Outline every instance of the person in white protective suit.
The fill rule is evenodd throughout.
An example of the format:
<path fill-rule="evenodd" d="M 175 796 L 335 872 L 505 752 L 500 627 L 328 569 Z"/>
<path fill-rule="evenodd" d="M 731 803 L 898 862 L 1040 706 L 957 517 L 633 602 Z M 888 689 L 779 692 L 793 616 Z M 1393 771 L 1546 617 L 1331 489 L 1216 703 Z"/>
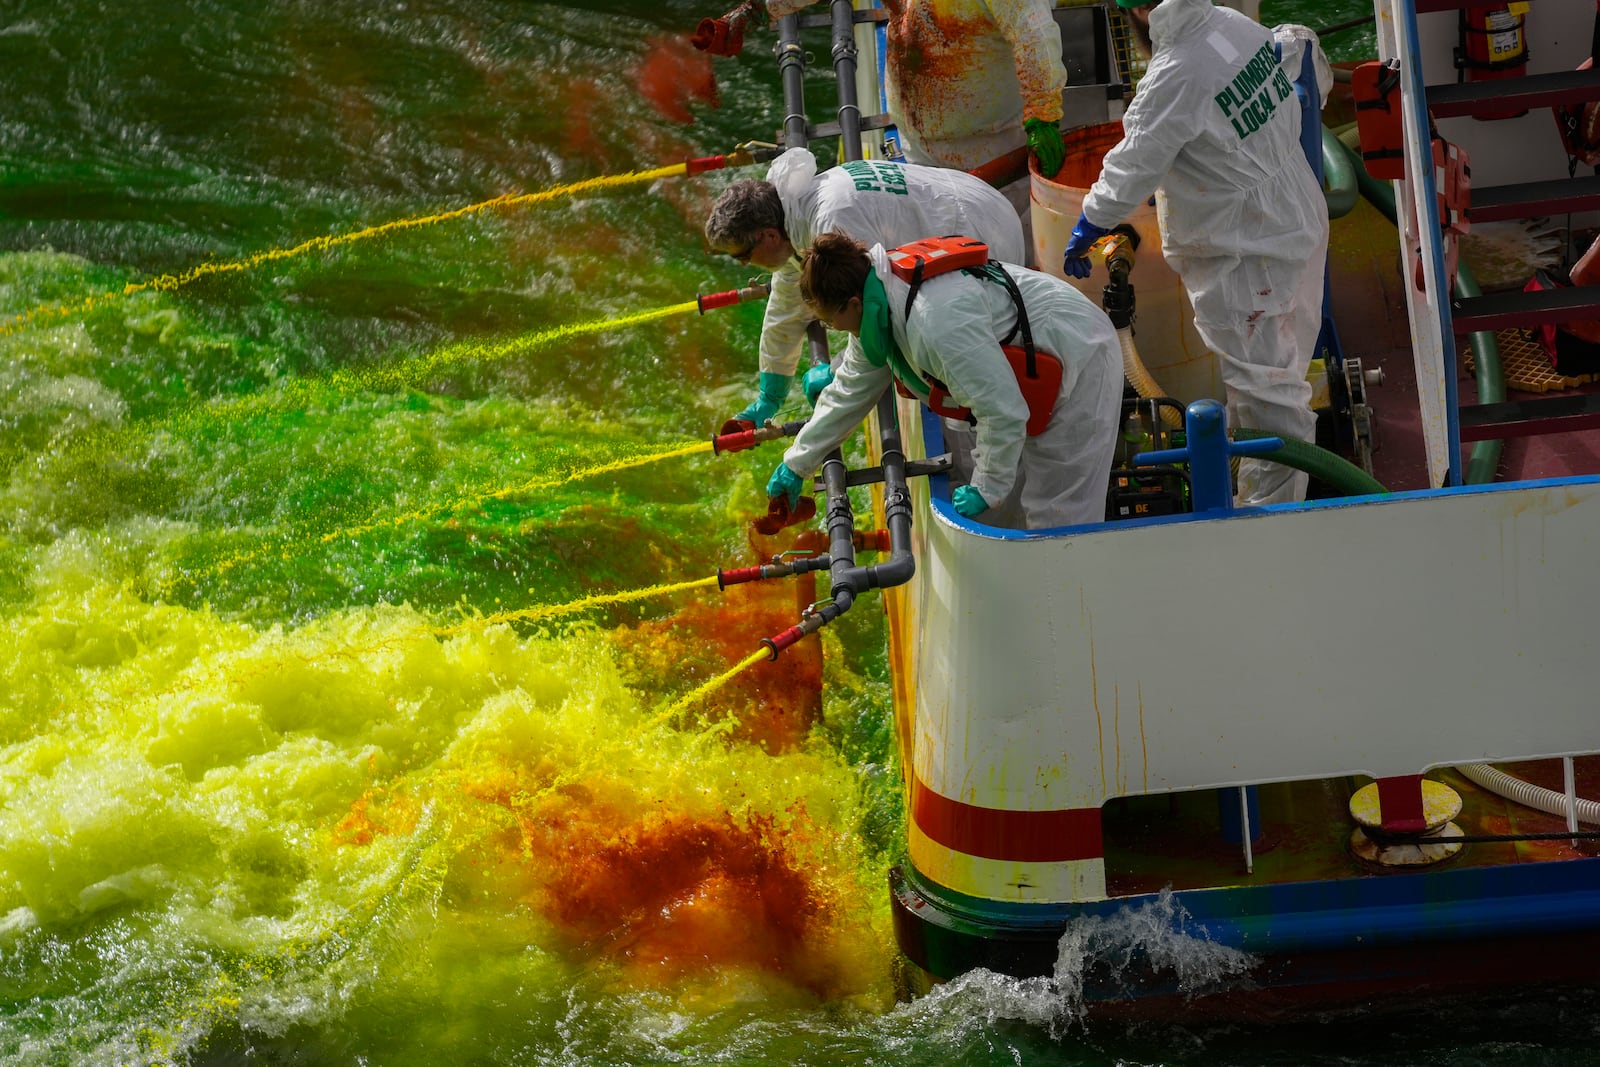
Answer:
<path fill-rule="evenodd" d="M 1294 48 L 1295 69 L 1284 69 L 1275 54 L 1273 33 L 1245 16 L 1203 0 L 1119 0 L 1151 60 L 1123 121 L 1125 139 L 1107 154 L 1064 253 L 1064 272 L 1086 278 L 1092 244 L 1159 188 L 1158 215 L 1166 260 L 1180 274 L 1194 309 L 1194 327 L 1220 360 L 1230 424 L 1305 441 L 1314 441 L 1315 426 L 1306 374 L 1320 331 L 1329 224 L 1325 200 L 1300 143 L 1301 115 L 1293 84 L 1304 48 Z M 1252 505 L 1304 499 L 1308 476 L 1279 464 L 1247 459 L 1240 464 L 1239 504 Z"/>
<path fill-rule="evenodd" d="M 1066 75 L 1061 56 L 1061 32 L 1053 18 L 1051 0 L 883 0 L 889 15 L 886 31 L 885 83 L 887 110 L 899 130 L 905 161 L 970 171 L 1027 143 L 1037 157 L 1041 172 L 1050 177 L 1058 173 L 1065 156 L 1059 128 Z M 1030 184 L 1025 174 L 1003 190 L 1027 226 Z M 775 19 L 815 4 L 819 0 L 766 0 L 767 11 Z"/>
<path fill-rule="evenodd" d="M 908 284 L 893 274 L 883 246 L 866 247 L 842 233 L 821 235 L 805 257 L 801 283 L 808 302 L 828 325 L 852 334 L 833 382 L 821 393 L 813 415 L 785 453 L 768 482 L 768 497 L 787 496 L 791 509 L 825 456 L 851 434 L 895 379 L 924 396 L 934 380 L 975 417 L 975 465 L 969 483 L 953 490 L 952 503 L 960 515 L 985 521 L 990 508 L 1008 498 L 1019 479 L 1023 528 L 1039 529 L 1103 521 L 1123 390 L 1120 347 L 1115 329 L 1104 312 L 1063 280 L 1019 266 L 992 263 L 983 277 L 958 271 L 927 278 L 907 314 Z M 1047 424 L 1037 436 L 1026 435 L 1030 409 L 1001 345 L 1018 329 L 1018 306 L 997 269 L 1011 276 L 1025 308 L 1036 350 L 1059 357 L 1064 369 Z"/>
<path fill-rule="evenodd" d="M 816 159 L 809 150 L 796 148 L 783 153 L 770 167 L 765 181 L 742 181 L 731 184 L 717 199 L 703 228 L 710 247 L 773 272 L 759 346 L 759 395 L 734 418 L 760 425 L 775 414 L 791 390 L 804 344 L 806 327 L 814 318 L 799 293 L 799 256 L 820 233 L 838 229 L 865 242 L 893 247 L 930 236 L 962 233 L 986 242 L 997 259 L 1020 262 L 1025 243 L 1019 220 L 1003 196 L 982 180 L 958 171 L 877 161 L 853 161 L 818 174 Z M 808 370 L 803 384 L 812 401 L 832 376 L 831 364 L 820 363 Z"/>

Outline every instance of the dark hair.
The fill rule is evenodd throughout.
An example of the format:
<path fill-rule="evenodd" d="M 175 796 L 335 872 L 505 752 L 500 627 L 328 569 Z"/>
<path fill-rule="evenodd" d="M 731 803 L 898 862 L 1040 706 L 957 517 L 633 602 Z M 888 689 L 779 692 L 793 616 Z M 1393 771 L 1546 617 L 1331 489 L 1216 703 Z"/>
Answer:
<path fill-rule="evenodd" d="M 784 213 L 781 201 L 775 187 L 766 180 L 740 180 L 729 185 L 717 198 L 704 227 L 705 236 L 711 247 L 718 249 L 744 248 L 753 245 L 763 229 L 774 228 L 784 234 Z"/>
<path fill-rule="evenodd" d="M 866 247 L 862 243 L 838 230 L 819 235 L 803 257 L 800 280 L 801 297 L 813 308 L 823 312 L 831 312 L 844 307 L 851 298 L 862 296 L 867 276 L 873 269 Z"/>

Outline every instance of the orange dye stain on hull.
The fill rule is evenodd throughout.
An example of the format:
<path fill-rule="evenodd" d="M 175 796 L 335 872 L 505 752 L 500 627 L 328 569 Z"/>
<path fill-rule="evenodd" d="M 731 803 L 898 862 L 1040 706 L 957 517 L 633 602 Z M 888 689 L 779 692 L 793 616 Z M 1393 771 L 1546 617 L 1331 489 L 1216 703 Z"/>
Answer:
<path fill-rule="evenodd" d="M 683 37 L 662 37 L 649 42 L 649 51 L 635 71 L 635 83 L 641 96 L 652 104 L 662 116 L 672 121 L 687 124 L 693 121 L 692 104 L 705 104 L 714 108 L 718 106 L 717 86 L 709 53 L 699 52 Z"/>

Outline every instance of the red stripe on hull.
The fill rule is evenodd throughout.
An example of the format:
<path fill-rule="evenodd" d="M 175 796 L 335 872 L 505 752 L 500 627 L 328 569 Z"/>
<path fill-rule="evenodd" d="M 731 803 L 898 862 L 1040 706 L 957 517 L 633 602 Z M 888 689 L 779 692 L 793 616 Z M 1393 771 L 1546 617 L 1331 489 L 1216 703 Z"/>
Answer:
<path fill-rule="evenodd" d="M 999 809 L 971 805 L 942 796 L 913 775 L 911 815 L 916 827 L 931 840 L 957 852 L 986 859 L 1021 862 L 1056 862 L 1101 859 L 1104 853 L 1100 808 L 1086 808 L 1039 811 Z"/>

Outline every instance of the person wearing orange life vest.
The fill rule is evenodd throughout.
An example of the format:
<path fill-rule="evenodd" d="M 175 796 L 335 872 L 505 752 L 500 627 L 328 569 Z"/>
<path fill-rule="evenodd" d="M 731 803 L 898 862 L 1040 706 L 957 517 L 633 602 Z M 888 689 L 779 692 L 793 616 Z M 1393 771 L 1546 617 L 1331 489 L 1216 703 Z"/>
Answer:
<path fill-rule="evenodd" d="M 814 413 L 787 450 L 768 483 L 768 497 L 786 495 L 792 506 L 825 456 L 847 438 L 895 380 L 925 396 L 932 379 L 975 418 L 974 466 L 968 484 L 956 488 L 951 499 L 960 515 L 976 519 L 1006 500 L 1019 481 L 1023 528 L 1038 529 L 1104 521 L 1109 475 L 1120 417 L 1123 382 L 1120 343 L 1107 314 L 1063 280 L 1019 266 L 992 263 L 977 277 L 958 270 L 925 278 L 907 312 L 908 283 L 895 275 L 883 246 L 870 248 L 841 233 L 820 235 L 804 258 L 800 286 L 807 302 L 827 325 L 851 334 L 834 379 L 819 396 Z M 1036 351 L 1059 358 L 1063 371 L 1042 431 L 1029 436 L 1030 405 L 1002 348 L 1019 328 L 1018 298 L 1026 314 Z"/>
<path fill-rule="evenodd" d="M 765 179 L 732 182 L 717 198 L 703 228 L 709 246 L 742 261 L 773 271 L 759 344 L 758 396 L 734 417 L 759 425 L 775 415 L 791 389 L 802 351 L 807 324 L 814 318 L 799 295 L 799 256 L 819 234 L 836 228 L 866 242 L 892 247 L 933 234 L 966 233 L 987 243 L 995 257 L 1015 262 L 1025 250 L 1022 227 L 1006 199 L 984 181 L 960 171 L 879 161 L 852 161 L 819 173 L 815 156 L 807 149 L 795 148 L 782 153 L 771 165 Z M 811 401 L 831 377 L 830 363 L 811 366 L 802 383 Z"/>
<path fill-rule="evenodd" d="M 1064 253 L 1063 270 L 1076 278 L 1089 275 L 1087 255 L 1094 243 L 1158 189 L 1158 216 L 1166 259 L 1180 275 L 1193 305 L 1195 329 L 1220 360 L 1230 424 L 1312 442 L 1316 427 L 1306 375 L 1320 329 L 1329 226 L 1326 203 L 1300 143 L 1301 112 L 1292 83 L 1304 49 L 1295 48 L 1295 70 L 1285 70 L 1276 57 L 1274 33 L 1247 17 L 1206 0 L 1118 0 L 1151 62 L 1124 117 L 1125 138 L 1107 154 Z M 1249 505 L 1304 499 L 1308 476 L 1280 465 L 1248 458 L 1240 463 L 1239 503 Z"/>
<path fill-rule="evenodd" d="M 1061 32 L 1053 17 L 1051 0 L 883 0 L 889 16 L 886 27 L 885 86 L 888 112 L 899 130 L 905 161 L 969 171 L 1026 144 L 1031 148 L 1047 178 L 1057 174 L 1066 156 L 1059 128 L 1066 74 L 1061 51 Z M 1003 189 L 1028 227 L 1030 184 L 1025 175 Z M 814 5 L 819 0 L 764 0 L 769 15 L 775 19 Z"/>

